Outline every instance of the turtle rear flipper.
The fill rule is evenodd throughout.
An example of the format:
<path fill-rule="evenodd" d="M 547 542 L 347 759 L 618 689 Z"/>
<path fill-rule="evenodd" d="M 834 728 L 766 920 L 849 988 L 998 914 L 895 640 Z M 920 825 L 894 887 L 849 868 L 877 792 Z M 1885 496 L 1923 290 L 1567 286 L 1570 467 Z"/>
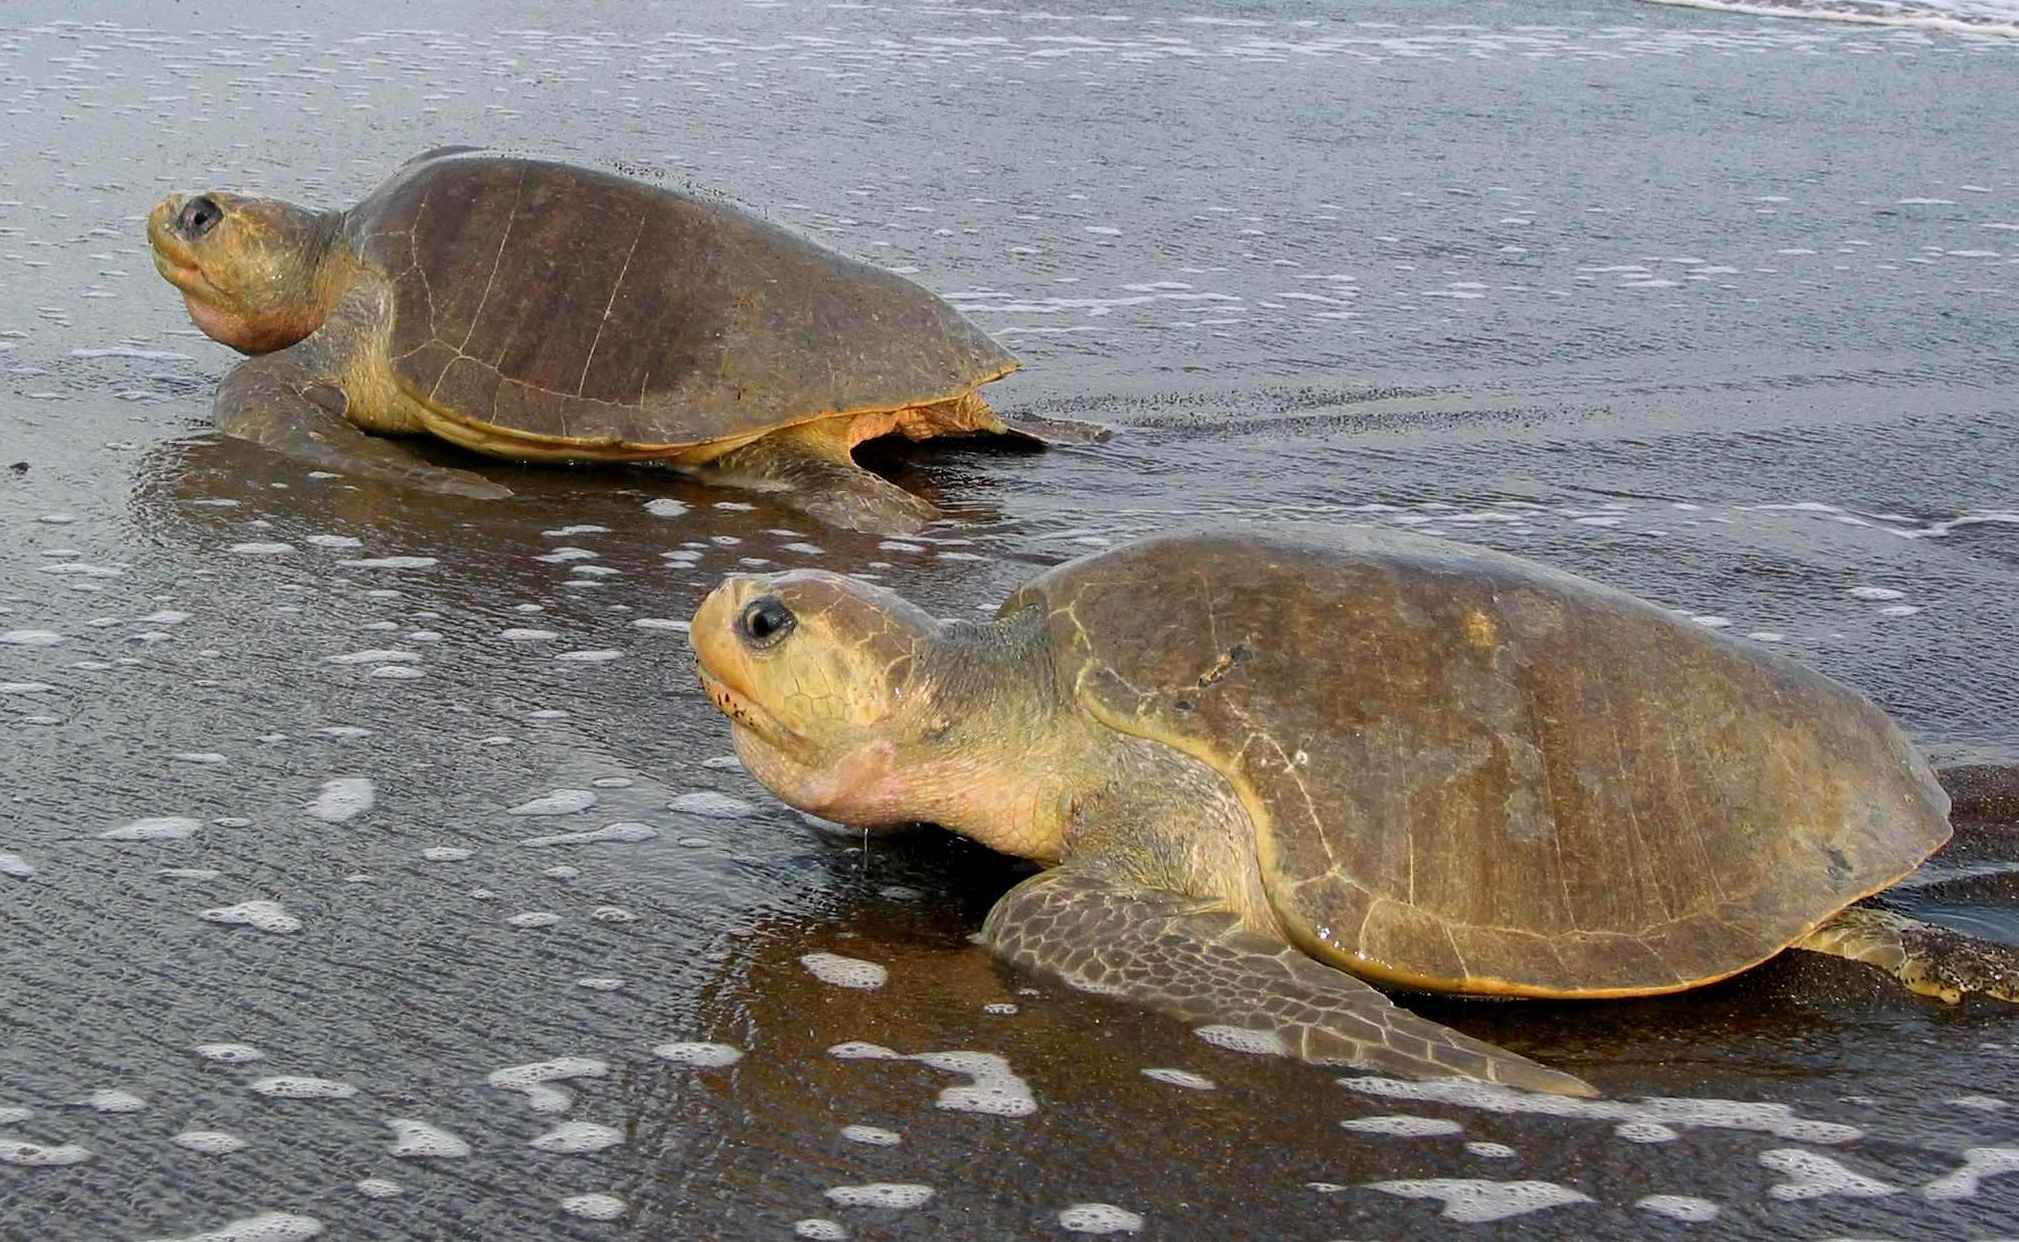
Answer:
<path fill-rule="evenodd" d="M 322 329 L 294 346 L 242 362 L 221 384 L 214 402 L 214 423 L 223 434 L 257 443 L 305 463 L 342 474 L 382 480 L 418 490 L 482 499 L 511 497 L 512 491 L 473 472 L 432 465 L 400 442 L 367 434 L 346 419 L 351 397 L 335 377 L 344 374 L 343 349 L 355 327 L 343 318 L 349 307 L 334 313 Z"/>
<path fill-rule="evenodd" d="M 933 505 L 854 463 L 841 419 L 823 419 L 779 431 L 714 459 L 696 473 L 714 482 L 780 492 L 784 501 L 830 525 L 877 534 L 897 535 L 917 533 L 940 514 Z"/>
<path fill-rule="evenodd" d="M 1871 964 L 1896 976 L 1909 990 L 1956 1004 L 1966 992 L 2019 1003 L 2019 948 L 1970 936 L 1886 910 L 1862 905 L 1843 910 L 1796 942 L 1794 947 Z"/>
<path fill-rule="evenodd" d="M 1312 960 L 1294 948 L 1251 931 L 1220 903 L 1113 882 L 1068 865 L 1041 873 L 1015 887 L 994 906 L 984 924 L 980 939 L 1013 965 L 1059 978 L 1077 989 L 1141 1002 L 1196 1025 L 1201 1036 L 1222 1045 L 1274 1052 L 1321 1064 L 1348 1065 L 1417 1078 L 1462 1077 L 1562 1095 L 1593 1096 L 1595 1089 L 1575 1078 L 1409 1013 L 1363 981 Z"/>

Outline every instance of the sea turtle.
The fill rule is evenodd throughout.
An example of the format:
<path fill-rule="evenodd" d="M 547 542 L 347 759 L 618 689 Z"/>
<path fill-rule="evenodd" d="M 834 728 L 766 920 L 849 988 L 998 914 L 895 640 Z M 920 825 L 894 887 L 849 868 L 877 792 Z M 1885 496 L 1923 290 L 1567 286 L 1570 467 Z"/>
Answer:
<path fill-rule="evenodd" d="M 727 202 L 563 164 L 444 147 L 408 161 L 351 210 L 325 211 L 221 192 L 164 198 L 146 222 L 157 269 L 185 295 L 191 319 L 212 338 L 255 357 L 230 373 L 214 401 L 218 428 L 323 467 L 443 492 L 490 498 L 511 494 L 478 474 L 431 465 L 401 444 L 371 435 L 430 435 L 480 453 L 523 462 L 666 462 L 724 481 L 798 492 L 801 507 L 835 524 L 882 531 L 915 529 L 935 513 L 930 504 L 854 465 L 852 447 L 878 435 L 1015 434 L 975 391 L 1019 362 L 944 301 L 897 274 L 831 252 Z M 1050 438 L 1092 438 L 1099 429 L 1047 422 Z"/>
<path fill-rule="evenodd" d="M 725 579 L 695 612 L 690 631 L 704 689 L 733 723 L 734 747 L 749 771 L 793 807 L 851 825 L 928 820 L 1047 867 L 1006 894 L 987 916 L 980 939 L 1012 964 L 1173 1012 L 1220 1042 L 1419 1076 L 1455 1075 L 1574 1095 L 1587 1084 L 1408 1013 L 1372 987 L 1494 996 L 1622 998 L 1683 990 L 1728 977 L 1793 946 L 1876 964 L 1915 990 L 1953 999 L 1967 990 L 2019 1001 L 2019 952 L 1865 905 L 1949 838 L 1948 797 L 1902 732 L 1861 695 L 1780 655 L 1720 635 L 1616 589 L 1491 550 L 1390 530 L 1240 527 L 1149 537 L 1062 564 L 1029 580 L 987 622 L 939 621 L 888 590 L 811 569 Z"/>

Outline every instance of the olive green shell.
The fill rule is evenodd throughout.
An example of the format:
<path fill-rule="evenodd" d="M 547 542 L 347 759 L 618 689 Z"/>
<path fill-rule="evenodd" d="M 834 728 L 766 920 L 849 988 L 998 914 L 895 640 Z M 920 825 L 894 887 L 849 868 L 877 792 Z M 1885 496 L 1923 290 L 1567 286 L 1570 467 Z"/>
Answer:
<path fill-rule="evenodd" d="M 394 371 L 409 391 L 438 407 L 513 432 L 608 443 L 695 444 L 742 438 L 828 414 L 893 409 L 954 398 L 1016 367 L 1016 360 L 931 292 L 888 271 L 840 256 L 730 204 L 569 165 L 456 151 L 423 156 L 402 167 L 345 217 L 346 237 L 360 258 L 392 279 L 396 309 L 389 348 Z"/>
<path fill-rule="evenodd" d="M 1880 710 L 1851 690 L 1787 659 L 1730 639 L 1614 589 L 1488 550 L 1385 530 L 1226 532 L 1158 537 L 1061 565 L 1028 583 L 1003 610 L 1042 604 L 1061 693 L 1108 727 L 1173 743 L 1232 780 L 1257 823 L 1258 855 L 1268 898 L 1300 947 L 1370 978 L 1423 989 L 1538 995 L 1622 995 L 1675 990 L 1733 973 L 1776 953 L 1833 912 L 1901 877 L 1948 837 L 1947 798 L 1922 758 Z"/>

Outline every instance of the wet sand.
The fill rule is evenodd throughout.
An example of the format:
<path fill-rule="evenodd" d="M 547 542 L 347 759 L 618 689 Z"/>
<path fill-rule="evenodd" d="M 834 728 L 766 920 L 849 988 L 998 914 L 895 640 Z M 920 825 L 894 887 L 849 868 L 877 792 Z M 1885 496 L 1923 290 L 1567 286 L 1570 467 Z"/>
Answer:
<path fill-rule="evenodd" d="M 1995 1237 L 2019 1221 L 2019 1016 L 1902 994 L 1876 973 L 1819 958 L 1776 961 L 1737 981 L 1681 997 L 1590 1005 L 1421 1002 L 1425 1013 L 1587 1078 L 1603 1105 L 1540 1114 L 1208 1047 L 1175 1023 L 1002 972 L 966 940 L 1017 865 L 934 832 L 866 843 L 817 833 L 726 762 L 728 731 L 697 687 L 679 625 L 722 573 L 803 564 L 867 573 L 949 615 L 979 615 L 1035 568 L 1152 528 L 1221 518 L 1392 523 L 1531 555 L 1633 590 L 1850 681 L 1884 705 L 1941 764 L 1958 796 L 1959 837 L 1906 909 L 2018 943 L 2019 161 L 2011 152 L 2017 41 L 1612 4 L 1005 10 L 650 6 L 562 17 L 495 5 L 338 15 L 293 9 L 257 27 L 222 6 L 29 6 L 0 19 L 0 1237 L 191 1237 L 265 1213 L 269 1237 L 793 1237 L 795 1221 L 832 1220 L 856 1238 L 1065 1236 L 1137 1216 L 1141 1237 Z M 235 358 L 198 335 L 153 271 L 138 220 L 163 192 L 240 186 L 324 203 L 352 202 L 401 159 L 442 142 L 478 141 L 720 190 L 953 299 L 1026 360 L 989 391 L 1008 412 L 1095 418 L 1117 434 L 1100 447 L 1009 453 L 973 443 L 875 452 L 890 476 L 934 498 L 949 520 L 906 541 L 829 530 L 762 497 L 651 473 L 487 470 L 521 494 L 507 503 L 436 499 L 322 477 L 204 431 L 215 383 Z M 863 1041 L 902 1054 L 991 1052 L 1001 1076 L 945 1108 L 941 1092 L 975 1080 L 919 1060 L 834 1055 Z M 582 1057 L 563 1098 L 490 1083 L 514 1067 Z M 873 989 L 824 983 L 801 959 L 821 952 L 878 964 Z"/>

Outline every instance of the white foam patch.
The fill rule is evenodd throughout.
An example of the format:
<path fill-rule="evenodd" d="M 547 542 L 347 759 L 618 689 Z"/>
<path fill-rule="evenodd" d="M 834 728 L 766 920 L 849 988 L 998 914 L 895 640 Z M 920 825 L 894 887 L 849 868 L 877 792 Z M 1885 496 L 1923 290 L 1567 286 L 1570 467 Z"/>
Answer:
<path fill-rule="evenodd" d="M 16 878 L 27 878 L 36 874 L 36 867 L 17 854 L 0 852 L 0 875 Z"/>
<path fill-rule="evenodd" d="M 800 956 L 800 961 L 818 980 L 829 985 L 862 990 L 874 990 L 882 987 L 887 980 L 888 972 L 881 964 L 825 952 L 817 952 Z"/>
<path fill-rule="evenodd" d="M 249 542 L 232 545 L 227 549 L 231 552 L 240 555 L 263 556 L 285 555 L 293 552 L 294 548 L 290 544 L 274 542 Z"/>
<path fill-rule="evenodd" d="M 1644 1143 L 1657 1143 L 1673 1141 L 1679 1137 L 1678 1132 L 1670 1127 L 1657 1122 L 1636 1121 L 1622 1123 L 1615 1127 L 1614 1133 L 1618 1137 L 1631 1142 Z"/>
<path fill-rule="evenodd" d="M 1213 1081 L 1200 1075 L 1180 1069 L 1157 1067 L 1141 1069 L 1143 1075 L 1159 1082 L 1195 1090 L 1213 1090 L 1217 1087 Z"/>
<path fill-rule="evenodd" d="M 398 1183 L 382 1178 L 366 1178 L 355 1183 L 356 1189 L 367 1197 L 374 1199 L 383 1199 L 395 1197 L 403 1193 L 403 1188 Z"/>
<path fill-rule="evenodd" d="M 1785 1180 L 1769 1188 L 1769 1196 L 1782 1201 L 1804 1200 L 1832 1195 L 1856 1198 L 1882 1197 L 1898 1193 L 1899 1187 L 1856 1173 L 1832 1158 L 1803 1150 L 1789 1148 L 1769 1150 L 1758 1155 L 1760 1164 L 1783 1175 Z"/>
<path fill-rule="evenodd" d="M 0 632 L 0 645 L 33 646 L 53 646 L 68 641 L 66 636 L 52 631 L 23 629 Z"/>
<path fill-rule="evenodd" d="M 861 1041 L 851 1041 L 828 1048 L 829 1055 L 844 1059 L 906 1060 L 970 1077 L 970 1083 L 941 1090 L 936 1098 L 935 1106 L 953 1111 L 971 1112 L 994 1116 L 1017 1117 L 1035 1114 L 1038 1105 L 1026 1081 L 1013 1072 L 1006 1059 L 995 1053 L 961 1050 L 903 1054 L 883 1046 Z"/>
<path fill-rule="evenodd" d="M 1112 1204 L 1093 1202 L 1073 1204 L 1059 1211 L 1057 1217 L 1060 1227 L 1068 1232 L 1089 1235 L 1100 1235 L 1140 1232 L 1145 1220 L 1141 1215 Z"/>
<path fill-rule="evenodd" d="M 33 1110 L 24 1107 L 14 1106 L 0 1106 L 0 1125 L 9 1125 L 18 1123 L 27 1119 L 33 1115 Z"/>
<path fill-rule="evenodd" d="M 508 809 L 507 814 L 522 816 L 553 816 L 578 813 L 596 804 L 599 799 L 593 791 L 578 789 L 559 789 Z"/>
<path fill-rule="evenodd" d="M 265 1054 L 258 1048 L 248 1044 L 238 1043 L 209 1043 L 196 1046 L 193 1051 L 203 1059 L 223 1064 L 243 1064 L 262 1059 Z"/>
<path fill-rule="evenodd" d="M 672 1042 L 656 1046 L 653 1050 L 656 1056 L 680 1065 L 701 1068 L 725 1067 L 743 1059 L 743 1051 L 727 1044 L 703 1042 Z"/>
<path fill-rule="evenodd" d="M 1954 1106 L 1979 1111 L 1990 1112 L 2003 1111 L 2007 1106 L 2006 1102 L 1996 1097 L 1978 1094 L 1949 1099 L 1948 1103 Z M 2006 864 L 1993 864 L 1984 874 L 2005 874 L 2014 869 Z"/>
<path fill-rule="evenodd" d="M 637 628 L 651 630 L 666 630 L 680 632 L 689 632 L 691 628 L 690 622 L 683 620 L 653 617 L 641 617 L 633 620 L 632 625 Z"/>
<path fill-rule="evenodd" d="M 8 1136 L 0 1136 L 0 1163 L 26 1167 L 55 1167 L 80 1163 L 93 1158 L 93 1153 L 76 1145 L 59 1145 L 47 1146 Z"/>
<path fill-rule="evenodd" d="M 1275 1031 L 1240 1027 L 1222 1024 L 1209 1024 L 1195 1028 L 1194 1032 L 1198 1037 L 1215 1046 L 1252 1055 L 1288 1055 L 1288 1049 Z"/>
<path fill-rule="evenodd" d="M 174 1135 L 170 1141 L 186 1149 L 209 1155 L 226 1155 L 242 1150 L 249 1146 L 249 1142 L 241 1137 L 220 1131 L 190 1130 Z"/>
<path fill-rule="evenodd" d="M 607 842 L 614 843 L 633 843 L 654 839 L 659 835 L 657 829 L 641 822 L 616 822 L 591 831 L 543 836 L 521 840 L 520 845 L 538 848 Z"/>
<path fill-rule="evenodd" d="M 1486 1141 L 1470 1141 L 1465 1144 L 1466 1150 L 1474 1156 L 1491 1159 L 1505 1159 L 1514 1157 L 1516 1153 L 1512 1147 L 1501 1143 Z"/>
<path fill-rule="evenodd" d="M 369 649 L 361 651 L 326 657 L 325 663 L 345 665 L 404 663 L 417 663 L 422 658 L 418 653 L 396 649 Z"/>
<path fill-rule="evenodd" d="M 338 564 L 346 567 L 371 569 L 375 568 L 396 569 L 422 568 L 431 567 L 439 563 L 438 558 L 418 556 L 388 556 L 388 557 L 340 560 Z"/>
<path fill-rule="evenodd" d="M 625 980 L 618 977 L 581 977 L 575 981 L 577 986 L 594 991 L 609 992 L 619 990 L 625 986 Z"/>
<path fill-rule="evenodd" d="M 1635 1202 L 1635 1207 L 1645 1212 L 1675 1220 L 1690 1223 L 1701 1223 L 1710 1221 L 1718 1215 L 1720 1209 L 1716 1204 L 1706 1199 L 1679 1195 L 1657 1194 L 1643 1197 Z"/>
<path fill-rule="evenodd" d="M 371 810 L 376 801 L 375 784 L 367 777 L 339 777 L 324 782 L 320 794 L 303 808 L 307 814 L 325 822 L 334 823 L 346 822 Z"/>
<path fill-rule="evenodd" d="M 795 1222 L 793 1228 L 796 1237 L 817 1242 L 846 1242 L 849 1236 L 845 1228 L 837 1222 L 824 1218 L 804 1218 Z"/>
<path fill-rule="evenodd" d="M 1458 1080 L 1408 1081 L 1369 1076 L 1339 1079 L 1340 1084 L 1354 1091 L 1390 1099 L 1433 1101 L 1506 1114 L 1527 1114 L 1624 1122 L 1652 1122 L 1678 1126 L 1760 1132 L 1793 1141 L 1827 1144 L 1845 1143 L 1861 1136 L 1863 1132 L 1854 1126 L 1799 1118 L 1785 1104 L 1655 1096 L 1639 1102 L 1583 1099 L 1526 1092 L 1499 1085 Z"/>
<path fill-rule="evenodd" d="M 1482 1179 L 1436 1178 L 1392 1180 L 1365 1184 L 1367 1188 L 1402 1197 L 1439 1199 L 1444 1205 L 1441 1217 L 1469 1223 L 1494 1221 L 1569 1204 L 1594 1202 L 1589 1195 L 1551 1182 L 1532 1180 L 1501 1182 Z"/>
<path fill-rule="evenodd" d="M 560 1201 L 560 1206 L 567 1214 L 588 1220 L 601 1221 L 615 1220 L 625 1212 L 627 1205 L 623 1199 L 613 1195 L 601 1193 L 587 1193 L 566 1198 Z"/>
<path fill-rule="evenodd" d="M 530 1145 L 539 1150 L 554 1154 L 591 1154 L 623 1143 L 624 1137 L 620 1130 L 597 1123 L 576 1121 L 562 1123 L 532 1140 Z"/>
<path fill-rule="evenodd" d="M 623 651 L 616 649 L 594 649 L 592 650 L 576 650 L 559 653 L 554 658 L 559 661 L 583 663 L 600 663 L 613 661 L 622 657 Z"/>
<path fill-rule="evenodd" d="M 468 1142 L 448 1131 L 425 1121 L 414 1119 L 390 1119 L 386 1123 L 394 1133 L 394 1141 L 388 1150 L 391 1155 L 402 1158 L 449 1159 L 467 1157 L 471 1150 Z"/>
<path fill-rule="evenodd" d="M 1355 1132 L 1403 1137 L 1429 1137 L 1455 1135 L 1463 1132 L 1463 1127 L 1459 1123 L 1446 1119 L 1404 1115 L 1384 1115 L 1349 1119 L 1340 1123 L 1343 1128 Z"/>
<path fill-rule="evenodd" d="M 511 641 L 528 642 L 553 640 L 560 636 L 557 632 L 548 630 L 516 627 L 501 631 L 499 637 Z"/>
<path fill-rule="evenodd" d="M 644 505 L 645 510 L 655 516 L 666 518 L 678 517 L 688 512 L 688 505 L 671 498 L 655 498 Z"/>
<path fill-rule="evenodd" d="M 1922 1190 L 1923 1197 L 1932 1200 L 1950 1200 L 1974 1197 L 1983 1179 L 2007 1173 L 2019 1173 L 2019 1148 L 1999 1148 L 1981 1147 L 1965 1150 L 1965 1163 L 1955 1170 L 1928 1183 Z"/>
<path fill-rule="evenodd" d="M 825 1193 L 827 1198 L 840 1206 L 897 1209 L 911 1209 L 919 1207 L 930 1201 L 936 1192 L 930 1187 L 920 1184 L 890 1183 L 869 1183 L 831 1187 Z"/>
<path fill-rule="evenodd" d="M 256 899 L 230 906 L 201 910 L 196 916 L 205 921 L 222 924 L 250 926 L 260 931 L 277 934 L 287 934 L 299 931 L 303 925 L 300 919 L 286 912 L 278 900 Z"/>
<path fill-rule="evenodd" d="M 554 925 L 561 921 L 561 915 L 546 911 L 531 911 L 509 917 L 506 921 L 509 925 L 520 928 L 540 928 Z"/>
<path fill-rule="evenodd" d="M 678 796 L 668 803 L 669 809 L 686 814 L 715 818 L 741 818 L 755 813 L 756 807 L 747 801 L 713 791 L 699 791 Z"/>
<path fill-rule="evenodd" d="M 306 537 L 305 542 L 313 546 L 335 549 L 348 549 L 362 547 L 362 541 L 355 537 L 327 534 L 316 534 Z"/>
<path fill-rule="evenodd" d="M 150 1239 L 149 1242 L 299 1242 L 319 1236 L 325 1227 L 318 1219 L 308 1216 L 277 1212 L 265 1212 L 254 1216 L 235 1220 L 213 1230 L 178 1237 Z"/>
<path fill-rule="evenodd" d="M 279 1099 L 340 1099 L 349 1098 L 357 1094 L 357 1088 L 345 1082 L 304 1075 L 285 1075 L 261 1078 L 247 1085 L 256 1094 Z"/>
<path fill-rule="evenodd" d="M 194 834 L 202 825 L 198 820 L 186 817 L 156 817 L 136 820 L 98 834 L 99 839 L 117 841 L 151 841 L 184 839 Z"/>
<path fill-rule="evenodd" d="M 422 851 L 422 857 L 428 861 L 441 862 L 464 861 L 473 856 L 474 850 L 461 847 L 438 847 L 428 847 Z"/>
<path fill-rule="evenodd" d="M 599 1059 L 584 1057 L 563 1057 L 496 1070 L 487 1076 L 487 1082 L 494 1087 L 522 1092 L 535 1113 L 563 1113 L 573 1104 L 571 1092 L 552 1084 L 576 1078 L 605 1077 L 609 1070 L 608 1063 Z"/>
<path fill-rule="evenodd" d="M 848 1141 L 874 1146 L 895 1146 L 901 1142 L 901 1137 L 897 1132 L 873 1126 L 857 1124 L 842 1127 L 840 1133 L 841 1137 Z"/>
<path fill-rule="evenodd" d="M 55 688 L 52 684 L 37 682 L 0 682 L 0 695 L 19 694 L 32 694 L 50 691 Z"/>

